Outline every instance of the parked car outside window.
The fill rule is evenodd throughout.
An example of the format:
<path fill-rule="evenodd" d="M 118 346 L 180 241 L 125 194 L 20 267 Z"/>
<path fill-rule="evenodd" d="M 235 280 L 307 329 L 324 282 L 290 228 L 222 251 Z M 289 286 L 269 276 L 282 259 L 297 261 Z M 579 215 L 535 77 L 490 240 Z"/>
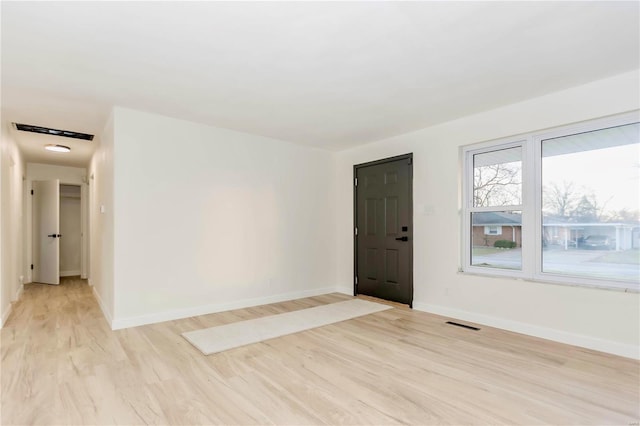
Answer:
<path fill-rule="evenodd" d="M 615 240 L 607 236 L 603 235 L 590 235 L 586 237 L 581 243 L 581 247 L 588 249 L 615 249 Z"/>

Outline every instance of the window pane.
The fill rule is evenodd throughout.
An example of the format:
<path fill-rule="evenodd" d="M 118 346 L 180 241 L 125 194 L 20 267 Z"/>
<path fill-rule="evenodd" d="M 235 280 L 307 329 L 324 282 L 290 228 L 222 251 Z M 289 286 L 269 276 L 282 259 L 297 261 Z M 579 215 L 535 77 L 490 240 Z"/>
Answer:
<path fill-rule="evenodd" d="M 474 171 L 473 207 L 482 207 L 516 205 L 520 205 L 522 198 L 522 159 L 521 146 L 473 155 Z"/>
<path fill-rule="evenodd" d="M 522 270 L 522 256 L 521 252 L 522 232 L 521 211 L 506 212 L 502 211 L 494 212 L 479 212 L 471 213 L 471 222 L 472 226 L 471 235 L 471 263 L 474 266 L 503 269 Z"/>
<path fill-rule="evenodd" d="M 621 126 L 542 141 L 543 266 L 543 272 L 629 281 L 638 281 L 640 277 L 640 124 Z"/>

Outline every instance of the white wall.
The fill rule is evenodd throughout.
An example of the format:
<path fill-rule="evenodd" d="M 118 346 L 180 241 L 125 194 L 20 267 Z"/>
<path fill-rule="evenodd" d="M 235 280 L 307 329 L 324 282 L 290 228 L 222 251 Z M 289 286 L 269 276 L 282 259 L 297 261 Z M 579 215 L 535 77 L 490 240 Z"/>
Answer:
<path fill-rule="evenodd" d="M 27 163 L 27 181 L 59 179 L 61 184 L 78 185 L 83 185 L 87 172 L 86 168 L 71 167 L 37 163 Z"/>
<path fill-rule="evenodd" d="M 27 194 L 32 188 L 32 181 L 59 179 L 61 184 L 80 185 L 82 189 L 82 194 L 86 194 L 86 188 L 87 170 L 84 168 L 50 165 L 51 164 L 27 163 L 26 168 L 26 190 Z M 25 233 L 24 241 L 25 241 L 25 282 L 32 282 L 32 276 L 30 266 L 33 262 L 32 217 L 32 204 L 30 196 L 25 204 L 26 210 Z M 86 238 L 82 238 L 82 245 L 81 256 L 86 257 L 87 245 Z M 81 227 L 86 230 L 88 226 L 84 218 L 81 218 Z M 85 208 L 88 203 L 84 199 Z M 86 235 L 86 231 L 81 232 Z M 81 264 L 81 270 L 83 269 Z"/>
<path fill-rule="evenodd" d="M 88 173 L 89 222 L 90 236 L 89 259 L 89 282 L 93 287 L 93 292 L 107 320 L 111 325 L 114 311 L 114 285 L 113 281 L 114 269 L 114 212 L 113 207 L 114 173 L 113 157 L 114 145 L 113 114 L 109 119 L 100 138 L 100 143 L 90 162 Z"/>
<path fill-rule="evenodd" d="M 115 294 L 113 327 L 117 328 L 245 306 L 330 292 L 335 289 L 335 225 L 333 211 L 334 154 L 328 152 L 261 137 L 121 108 L 115 108 L 114 163 L 115 173 L 114 204 L 105 207 L 114 210 L 114 286 Z"/>
<path fill-rule="evenodd" d="M 0 326 L 5 323 L 11 311 L 11 302 L 17 300 L 22 290 L 23 262 L 23 247 L 22 240 L 23 218 L 23 192 L 24 164 L 22 156 L 8 129 L 9 123 L 2 126 L 0 142 L 0 233 L 1 237 L 0 252 Z"/>
<path fill-rule="evenodd" d="M 353 274 L 353 250 L 352 227 L 353 208 L 352 165 L 410 152 L 414 152 L 414 307 L 419 309 L 628 356 L 639 357 L 640 335 L 640 299 L 639 294 L 547 284 L 510 279 L 474 276 L 457 273 L 460 266 L 460 169 L 459 148 L 464 145 L 639 109 L 640 77 L 637 71 L 428 128 L 338 153 L 338 168 L 339 190 L 335 197 L 338 226 L 337 264 L 339 284 L 351 286 Z"/>
<path fill-rule="evenodd" d="M 66 185 L 61 187 L 60 196 L 60 233 L 62 236 L 60 240 L 60 276 L 73 276 L 80 275 L 81 263 L 81 247 L 82 243 L 80 186 L 68 186 Z"/>
<path fill-rule="evenodd" d="M 3 229 L 4 228 L 3 224 L 5 217 L 3 206 L 4 204 L 2 199 L 4 194 L 3 187 L 5 181 L 4 174 L 6 169 L 2 160 L 2 153 L 5 142 L 5 138 L 8 132 L 5 128 L 5 126 L 0 123 L 1 127 L 0 132 L 0 329 L 6 321 L 10 312 L 6 303 L 6 299 L 2 296 L 2 290 L 4 286 L 4 273 L 5 269 L 4 262 L 4 255 L 5 251 L 3 242 L 5 241 Z"/>

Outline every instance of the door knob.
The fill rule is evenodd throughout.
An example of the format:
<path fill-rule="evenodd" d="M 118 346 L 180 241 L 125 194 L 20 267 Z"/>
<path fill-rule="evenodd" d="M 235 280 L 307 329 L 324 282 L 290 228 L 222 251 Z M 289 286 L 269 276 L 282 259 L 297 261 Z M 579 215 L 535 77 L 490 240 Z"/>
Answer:
<path fill-rule="evenodd" d="M 61 234 L 51 234 L 47 235 L 48 237 L 57 238 L 61 237 Z"/>
<path fill-rule="evenodd" d="M 404 237 L 395 238 L 396 240 L 401 241 L 408 241 L 408 237 L 406 236 L 402 236 Z"/>

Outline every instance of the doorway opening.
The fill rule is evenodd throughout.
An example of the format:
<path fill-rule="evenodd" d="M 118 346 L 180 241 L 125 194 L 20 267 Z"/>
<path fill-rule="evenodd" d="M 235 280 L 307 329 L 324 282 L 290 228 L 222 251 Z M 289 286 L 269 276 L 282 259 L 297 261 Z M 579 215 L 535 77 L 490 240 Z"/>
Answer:
<path fill-rule="evenodd" d="M 82 220 L 81 197 L 81 186 L 77 185 L 70 185 L 60 184 L 60 233 L 62 236 L 59 240 L 60 247 L 59 272 L 60 277 L 81 276 L 82 236 L 82 231 L 81 226 Z"/>
<path fill-rule="evenodd" d="M 61 183 L 56 179 L 46 181 L 33 181 L 31 193 L 32 199 L 32 282 L 59 285 L 61 277 L 78 277 L 86 278 L 85 221 L 86 210 L 84 204 L 84 192 L 82 185 Z"/>
<path fill-rule="evenodd" d="M 412 306 L 413 298 L 413 199 L 412 195 L 413 161 L 413 153 L 384 159 L 354 166 L 354 295 L 363 294 Z"/>

